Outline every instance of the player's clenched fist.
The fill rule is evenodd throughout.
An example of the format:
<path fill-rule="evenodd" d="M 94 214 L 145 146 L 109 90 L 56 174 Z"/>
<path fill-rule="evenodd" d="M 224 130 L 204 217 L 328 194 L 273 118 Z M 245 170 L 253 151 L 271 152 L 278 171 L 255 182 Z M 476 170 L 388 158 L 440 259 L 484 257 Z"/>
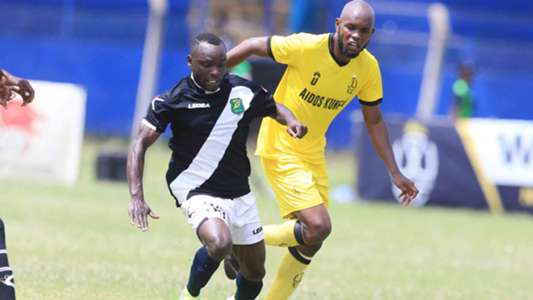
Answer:
<path fill-rule="evenodd" d="M 5 107 L 8 101 L 14 98 L 15 93 L 20 95 L 23 101 L 23 105 L 25 105 L 32 102 L 34 98 L 34 90 L 29 81 L 15 76 L 11 74 L 4 70 L 0 70 L 0 105 Z"/>

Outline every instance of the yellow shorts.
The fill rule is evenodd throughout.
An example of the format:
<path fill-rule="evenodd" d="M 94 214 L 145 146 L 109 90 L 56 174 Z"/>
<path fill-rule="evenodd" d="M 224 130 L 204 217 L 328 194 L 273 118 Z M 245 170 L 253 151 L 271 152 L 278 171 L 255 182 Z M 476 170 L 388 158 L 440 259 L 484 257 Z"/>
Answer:
<path fill-rule="evenodd" d="M 329 202 L 328 198 L 329 194 L 328 178 L 325 160 L 323 163 L 315 164 L 299 160 L 289 162 L 270 159 L 261 157 L 262 166 L 270 185 L 276 196 L 280 213 L 283 218 L 294 218 L 293 213 L 297 211 L 323 204 L 327 207 Z"/>

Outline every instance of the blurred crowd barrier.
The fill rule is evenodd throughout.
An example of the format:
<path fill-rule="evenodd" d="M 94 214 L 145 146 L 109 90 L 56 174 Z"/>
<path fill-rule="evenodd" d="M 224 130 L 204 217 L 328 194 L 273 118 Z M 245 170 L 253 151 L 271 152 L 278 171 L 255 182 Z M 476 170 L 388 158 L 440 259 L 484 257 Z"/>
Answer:
<path fill-rule="evenodd" d="M 21 106 L 21 99 L 15 99 L 8 103 L 7 109 L 0 108 L 0 177 L 15 178 L 24 178 L 58 182 L 66 184 L 73 184 L 78 177 L 84 129 L 84 121 L 86 98 L 86 91 L 82 88 L 73 84 L 33 81 L 36 97 L 31 105 Z"/>
<path fill-rule="evenodd" d="M 468 120 L 461 120 L 454 124 L 447 122 L 433 122 L 425 123 L 401 118 L 391 120 L 389 127 L 394 154 L 402 172 L 414 181 L 420 191 L 419 195 L 414 199 L 412 205 L 417 206 L 430 206 L 461 207 L 489 210 L 496 213 L 505 211 L 533 213 L 533 137 L 533 121 L 476 118 Z M 373 149 L 368 134 L 364 130 L 358 134 L 358 178 L 357 189 L 360 197 L 368 200 L 397 201 L 400 191 L 391 184 L 390 178 L 382 162 Z"/>
<path fill-rule="evenodd" d="M 2 22 L 0 29 L 0 43 L 2 50 L 0 57 L 0 67 L 9 70 L 13 73 L 31 79 L 73 83 L 84 87 L 87 92 L 86 131 L 90 135 L 117 136 L 128 136 L 134 111 L 148 12 L 147 0 L 90 0 L 0 0 L 0 18 Z M 189 10 L 189 1 L 169 1 L 170 7 L 165 29 L 165 37 L 158 91 L 171 87 L 178 78 L 188 73 L 186 58 L 188 52 L 189 34 L 186 16 Z"/>

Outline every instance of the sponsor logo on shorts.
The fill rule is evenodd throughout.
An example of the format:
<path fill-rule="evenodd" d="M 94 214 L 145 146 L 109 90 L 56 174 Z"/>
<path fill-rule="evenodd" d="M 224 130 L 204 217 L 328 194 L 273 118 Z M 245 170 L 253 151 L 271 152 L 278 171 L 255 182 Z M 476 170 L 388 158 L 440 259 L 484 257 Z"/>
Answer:
<path fill-rule="evenodd" d="M 264 228 L 260 227 L 258 228 L 257 228 L 252 231 L 253 235 L 256 235 L 262 232 L 264 230 L 262 229 Z"/>

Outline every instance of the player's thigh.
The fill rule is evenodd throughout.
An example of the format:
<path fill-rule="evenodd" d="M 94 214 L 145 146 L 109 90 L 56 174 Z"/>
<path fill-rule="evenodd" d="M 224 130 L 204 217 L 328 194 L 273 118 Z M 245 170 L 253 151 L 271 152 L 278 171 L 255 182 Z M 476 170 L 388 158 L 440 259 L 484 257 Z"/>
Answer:
<path fill-rule="evenodd" d="M 256 199 L 252 193 L 247 194 L 230 200 L 228 204 L 229 222 L 233 243 L 235 245 L 253 245 L 263 240 L 264 236 L 258 209 L 256 203 Z"/>
<path fill-rule="evenodd" d="M 233 245 L 233 252 L 239 263 L 241 273 L 246 279 L 256 281 L 260 281 L 264 277 L 265 273 L 265 269 L 264 265 L 266 256 L 265 245 L 263 240 L 262 240 L 254 244 L 248 245 Z"/>
<path fill-rule="evenodd" d="M 325 161 L 317 164 L 307 164 L 308 169 L 312 172 L 315 185 L 321 197 L 326 208 L 329 206 L 329 178 Z"/>
<path fill-rule="evenodd" d="M 271 187 L 275 193 L 282 217 L 287 217 L 297 211 L 325 203 L 327 197 L 323 192 L 322 185 L 327 184 L 327 175 L 325 183 L 322 176 L 317 177 L 314 173 L 316 170 L 310 165 L 300 161 L 288 162 L 282 162 L 263 158 L 262 161 L 264 171 Z M 321 182 L 317 182 L 316 178 L 320 178 Z"/>
<path fill-rule="evenodd" d="M 201 241 L 209 247 L 216 248 L 224 248 L 231 247 L 231 232 L 229 226 L 229 215 L 227 206 L 224 199 L 213 197 L 206 195 L 197 195 L 183 202 L 181 208 L 189 223 Z"/>

